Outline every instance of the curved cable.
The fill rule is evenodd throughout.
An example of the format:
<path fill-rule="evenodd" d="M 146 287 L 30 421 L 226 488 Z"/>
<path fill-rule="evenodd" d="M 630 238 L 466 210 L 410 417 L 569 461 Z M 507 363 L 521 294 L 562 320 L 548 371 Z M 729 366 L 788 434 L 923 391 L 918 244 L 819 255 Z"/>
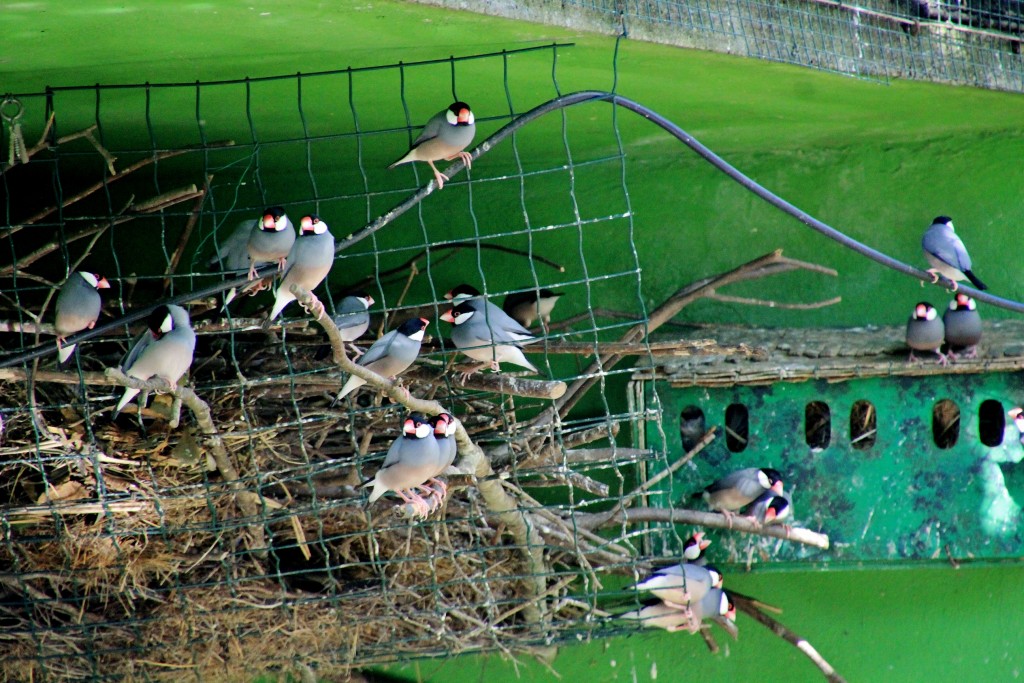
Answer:
<path fill-rule="evenodd" d="M 882 265 L 925 282 L 932 283 L 931 274 L 902 262 L 849 237 L 776 195 L 734 167 L 681 128 L 656 112 L 630 99 L 606 91 L 580 91 L 552 99 L 526 112 L 501 128 L 477 146 L 471 153 L 473 159 L 478 158 L 528 123 L 553 111 L 588 102 L 605 101 L 633 112 L 662 128 L 743 187 L 798 221 L 842 245 Z M 145 318 L 161 303 L 180 304 L 193 299 L 216 295 L 233 287 L 239 287 L 249 282 L 246 275 L 230 280 L 224 280 L 202 289 L 180 295 L 134 311 L 118 319 L 71 336 L 65 343 L 77 343 Z M 335 246 L 337 254 L 378 231 L 415 206 L 434 191 L 436 184 L 432 180 L 402 202 Z M 1007 310 L 1024 314 L 1024 303 L 995 296 L 962 284 L 958 289 L 979 301 Z M 51 342 L 42 344 L 12 356 L 0 359 L 0 368 L 21 364 L 55 352 L 57 346 Z M 465 165 L 460 159 L 446 169 L 446 176 L 463 171 Z M 276 263 L 258 269 L 258 277 L 266 277 L 276 269 Z M 940 276 L 939 284 L 952 288 L 954 282 Z"/>

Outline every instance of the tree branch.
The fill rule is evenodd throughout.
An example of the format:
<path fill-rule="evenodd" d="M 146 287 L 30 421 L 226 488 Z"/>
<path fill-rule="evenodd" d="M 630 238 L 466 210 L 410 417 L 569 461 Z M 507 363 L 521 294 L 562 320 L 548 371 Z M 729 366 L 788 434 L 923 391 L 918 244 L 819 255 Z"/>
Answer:
<path fill-rule="evenodd" d="M 819 668 L 830 683 L 846 683 L 845 679 L 823 658 L 809 642 L 790 630 L 772 617 L 764 613 L 757 605 L 757 601 L 751 597 L 729 590 L 728 592 L 736 608 L 747 614 L 766 627 L 773 633 L 796 647 Z"/>

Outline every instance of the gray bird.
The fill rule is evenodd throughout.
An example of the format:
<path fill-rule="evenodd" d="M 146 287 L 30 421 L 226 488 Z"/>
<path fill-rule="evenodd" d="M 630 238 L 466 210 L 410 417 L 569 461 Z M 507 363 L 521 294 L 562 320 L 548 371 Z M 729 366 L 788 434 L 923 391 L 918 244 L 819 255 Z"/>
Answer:
<path fill-rule="evenodd" d="M 691 563 L 682 563 L 660 569 L 646 579 L 633 586 L 634 590 L 650 592 L 670 606 L 684 609 L 688 603 L 699 602 L 711 588 L 720 588 L 722 584 L 722 575 L 716 568 L 701 566 Z"/>
<path fill-rule="evenodd" d="M 967 358 L 973 358 L 977 356 L 977 347 L 982 335 L 982 327 L 980 315 L 977 310 L 977 305 L 975 300 L 963 293 L 957 293 L 944 314 L 942 320 L 944 327 L 945 340 L 948 346 L 947 353 L 950 358 L 954 359 L 961 354 Z"/>
<path fill-rule="evenodd" d="M 255 219 L 249 219 L 238 223 L 228 237 L 217 245 L 217 249 L 207 262 L 207 266 L 211 269 L 217 269 L 227 272 L 240 272 L 249 270 L 250 262 L 248 250 L 248 243 L 253 232 L 258 229 L 259 221 Z"/>
<path fill-rule="evenodd" d="M 431 490 L 423 486 L 437 468 L 439 457 L 439 446 L 433 435 L 434 427 L 426 416 L 421 413 L 414 412 L 409 414 L 403 425 L 403 434 L 393 442 L 380 468 L 373 479 L 363 484 L 364 487 L 373 486 L 368 502 L 373 503 L 388 491 L 393 491 L 413 507 L 418 514 L 425 517 L 431 510 L 430 504 L 416 492 L 417 488 Z"/>
<path fill-rule="evenodd" d="M 109 282 L 99 275 L 82 271 L 77 271 L 72 273 L 59 291 L 55 306 L 55 327 L 57 334 L 56 344 L 58 349 L 59 363 L 65 363 L 75 351 L 76 344 L 63 344 L 66 337 L 86 329 L 93 329 L 100 313 L 102 301 L 98 290 L 110 288 Z"/>
<path fill-rule="evenodd" d="M 120 367 L 128 375 L 145 381 L 155 376 L 165 380 L 173 387 L 189 368 L 192 362 L 197 337 L 191 326 L 188 312 L 180 306 L 161 304 L 147 318 L 147 330 L 140 335 L 129 352 L 121 362 Z M 139 389 L 126 388 L 124 393 L 115 410 L 115 417 L 132 398 L 139 393 Z"/>
<path fill-rule="evenodd" d="M 273 321 L 296 297 L 290 290 L 291 285 L 296 284 L 310 291 L 316 288 L 327 276 L 334 262 L 334 251 L 335 241 L 326 223 L 315 215 L 307 215 L 300 220 L 300 235 L 295 241 L 287 257 L 287 269 L 277 290 L 274 306 L 267 320 Z"/>
<path fill-rule="evenodd" d="M 474 309 L 474 300 L 467 300 L 459 304 L 442 315 L 440 319 L 453 324 L 451 339 L 454 345 L 464 354 L 480 363 L 463 374 L 469 374 L 488 365 L 496 372 L 500 370 L 499 363 L 504 362 L 513 363 L 537 373 L 537 368 L 528 361 L 523 353 L 521 346 L 525 342 L 517 330 L 521 328 L 514 320 L 515 329 L 502 325 L 500 320 L 488 319 L 486 313 L 481 313 Z"/>
<path fill-rule="evenodd" d="M 762 526 L 769 526 L 775 524 L 783 524 L 793 518 L 793 509 L 791 497 L 785 493 L 776 493 L 772 491 L 767 491 L 760 496 L 743 510 L 743 514 L 751 517 Z"/>
<path fill-rule="evenodd" d="M 353 342 L 363 335 L 369 327 L 370 319 L 368 308 L 374 303 L 374 299 L 363 291 L 357 291 L 343 298 L 332 317 L 333 321 L 338 328 L 342 340 L 346 342 Z"/>
<path fill-rule="evenodd" d="M 525 328 L 530 327 L 534 321 L 539 319 L 546 325 L 550 323 L 550 316 L 555 305 L 564 294 L 554 292 L 548 289 L 541 289 L 522 292 L 516 292 L 508 294 L 503 301 L 502 310 Z"/>
<path fill-rule="evenodd" d="M 971 260 L 963 243 L 955 232 L 951 218 L 944 216 L 937 216 L 924 234 L 922 241 L 922 247 L 926 259 L 932 267 L 927 271 L 933 275 L 933 282 L 938 282 L 940 274 L 953 281 L 954 292 L 958 287 L 957 281 L 968 279 L 979 290 L 987 289 L 986 285 L 973 274 Z"/>
<path fill-rule="evenodd" d="M 402 323 L 398 328 L 387 333 L 373 343 L 366 353 L 355 362 L 385 377 L 394 378 L 409 368 L 418 356 L 428 320 L 424 318 L 411 318 Z M 336 403 L 353 391 L 367 382 L 361 378 L 351 375 L 334 401 Z"/>
<path fill-rule="evenodd" d="M 439 466 L 428 482 L 437 486 L 439 501 L 445 497 L 447 490 L 447 485 L 441 480 L 437 478 L 445 473 L 448 468 L 453 464 L 457 455 L 457 444 L 454 436 L 457 428 L 457 423 L 454 417 L 448 413 L 442 413 L 431 419 L 434 429 L 434 437 L 438 444 L 439 450 Z"/>
<path fill-rule="evenodd" d="M 915 362 L 914 350 L 934 352 L 938 357 L 940 364 L 946 365 L 947 357 L 940 351 L 945 335 L 944 325 L 935 308 L 927 302 L 919 302 L 915 307 L 907 323 L 906 330 L 906 342 L 911 351 L 907 362 Z"/>
<path fill-rule="evenodd" d="M 480 291 L 468 284 L 461 284 L 446 293 L 445 298 L 452 301 L 453 305 L 468 303 L 473 310 L 487 318 L 490 325 L 503 329 L 518 342 L 525 345 L 538 341 L 537 337 L 513 318 L 482 295 Z"/>
<path fill-rule="evenodd" d="M 695 633 L 699 630 L 702 621 L 706 619 L 723 618 L 731 622 L 735 620 L 735 608 L 727 593 L 719 588 L 711 588 L 701 600 L 691 603 L 688 608 L 681 609 L 660 601 L 649 604 L 638 610 L 622 614 L 617 618 L 641 621 L 643 626 L 662 628 L 670 632 L 685 630 Z"/>
<path fill-rule="evenodd" d="M 692 494 L 693 498 L 703 498 L 711 509 L 720 511 L 727 517 L 755 500 L 766 491 L 772 491 L 778 494 L 783 493 L 783 483 L 781 475 L 777 470 L 770 468 L 745 468 L 731 473 L 711 483 L 703 491 Z"/>
<path fill-rule="evenodd" d="M 263 219 L 252 228 L 247 245 L 247 249 L 250 260 L 249 279 L 255 279 L 257 268 L 264 263 L 277 262 L 278 266 L 278 272 L 284 272 L 287 258 L 296 240 L 296 235 L 289 220 L 282 207 L 268 207 L 264 212 Z"/>
<path fill-rule="evenodd" d="M 450 178 L 439 172 L 433 162 L 441 160 L 452 160 L 458 157 L 464 161 L 467 169 L 471 168 L 472 157 L 470 153 L 463 151 L 472 143 L 475 133 L 475 118 L 467 103 L 457 101 L 444 110 L 431 117 L 406 154 L 388 166 L 389 170 L 399 165 L 416 161 L 424 161 L 431 167 L 439 190 L 443 188 L 444 182 Z"/>

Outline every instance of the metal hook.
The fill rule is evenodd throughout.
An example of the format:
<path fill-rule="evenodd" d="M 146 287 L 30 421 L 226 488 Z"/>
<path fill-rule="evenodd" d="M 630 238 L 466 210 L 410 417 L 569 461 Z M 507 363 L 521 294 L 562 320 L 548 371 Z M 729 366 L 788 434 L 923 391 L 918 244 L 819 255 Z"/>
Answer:
<path fill-rule="evenodd" d="M 21 127 L 20 120 L 24 114 L 24 105 L 15 97 L 7 95 L 0 104 L 0 116 L 10 130 L 10 138 L 9 153 L 7 163 L 9 167 L 16 164 L 16 158 L 24 164 L 28 163 L 30 158 L 25 145 Z"/>

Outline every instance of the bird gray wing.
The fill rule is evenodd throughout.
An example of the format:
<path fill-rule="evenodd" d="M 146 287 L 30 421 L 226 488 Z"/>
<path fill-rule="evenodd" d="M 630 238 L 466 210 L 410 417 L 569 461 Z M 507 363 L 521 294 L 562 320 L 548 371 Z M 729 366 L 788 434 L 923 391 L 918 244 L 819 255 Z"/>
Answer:
<path fill-rule="evenodd" d="M 370 364 L 383 358 L 387 355 L 399 332 L 396 330 L 392 330 L 373 343 L 364 355 L 358 359 L 357 363 L 362 366 L 366 367 Z"/>
<path fill-rule="evenodd" d="M 928 229 L 923 239 L 923 248 L 928 252 L 942 261 L 951 265 L 962 271 L 971 270 L 971 260 L 961 239 L 953 232 L 942 226 L 938 229 Z"/>
<path fill-rule="evenodd" d="M 443 126 L 447 124 L 445 111 L 442 111 L 432 117 L 428 120 L 420 134 L 412 143 L 412 149 L 427 141 L 436 137 L 440 134 Z"/>
<path fill-rule="evenodd" d="M 98 292 L 76 273 L 72 273 L 71 279 L 60 289 L 55 306 L 56 313 L 55 320 L 55 326 L 59 333 L 66 330 L 68 334 L 84 329 L 97 320 L 101 308 L 102 302 Z"/>
<path fill-rule="evenodd" d="M 705 490 L 709 493 L 731 489 L 737 489 L 746 495 L 757 495 L 764 489 L 760 485 L 757 479 L 757 474 L 758 468 L 748 468 L 735 471 L 717 480 L 708 486 Z M 753 490 L 748 492 L 747 489 L 751 488 L 752 483 Z"/>
<path fill-rule="evenodd" d="M 132 367 L 138 358 L 147 347 L 155 341 L 152 334 L 149 330 L 145 330 L 135 338 L 131 348 L 128 352 L 122 359 L 120 363 L 120 368 L 125 371 Z"/>
<path fill-rule="evenodd" d="M 207 265 L 211 268 L 219 264 L 226 270 L 240 270 L 248 267 L 249 258 L 247 249 L 248 243 L 253 227 L 257 225 L 258 221 L 254 219 L 238 223 L 232 233 L 223 241 L 215 247 L 215 252 L 210 258 Z"/>

